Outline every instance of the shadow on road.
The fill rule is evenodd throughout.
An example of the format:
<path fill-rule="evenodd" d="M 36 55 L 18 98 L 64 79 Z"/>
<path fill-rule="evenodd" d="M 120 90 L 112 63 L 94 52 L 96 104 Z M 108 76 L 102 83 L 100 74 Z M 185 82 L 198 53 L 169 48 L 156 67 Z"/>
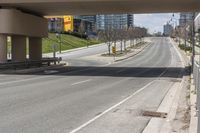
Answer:
<path fill-rule="evenodd" d="M 161 77 L 176 78 L 180 78 L 185 75 L 189 75 L 190 73 L 190 68 L 188 67 L 184 68 L 180 67 L 100 67 L 82 66 L 69 66 L 71 67 L 67 68 L 61 70 L 60 69 L 58 73 L 50 74 L 47 75 L 71 76 L 99 76 L 118 77 L 143 77 L 152 78 L 160 76 Z M 46 75 L 46 73 L 44 72 L 42 73 L 38 73 L 35 75 Z"/>
<path fill-rule="evenodd" d="M 64 67 L 59 69 L 54 69 L 45 71 L 41 71 L 36 73 L 10 73 L 4 72 L 1 74 L 16 75 L 37 75 L 44 76 L 48 75 L 59 76 L 98 76 L 117 77 L 143 77 L 152 78 L 159 77 L 176 78 L 180 78 L 185 75 L 189 75 L 190 73 L 190 67 L 182 68 L 184 67 L 104 67 L 86 66 L 72 66 L 68 67 Z"/>

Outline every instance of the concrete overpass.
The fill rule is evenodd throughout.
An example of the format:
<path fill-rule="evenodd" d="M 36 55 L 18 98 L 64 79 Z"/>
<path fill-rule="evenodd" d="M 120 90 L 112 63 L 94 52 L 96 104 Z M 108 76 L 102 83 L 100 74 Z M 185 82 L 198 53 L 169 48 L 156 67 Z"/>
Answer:
<path fill-rule="evenodd" d="M 200 11 L 200 0 L 0 0 L 0 63 L 7 62 L 7 36 L 11 36 L 12 40 L 12 61 L 26 61 L 26 50 L 27 36 L 29 39 L 29 52 L 30 60 L 40 60 L 42 57 L 42 37 L 48 36 L 47 27 L 47 21 L 42 16 L 49 15 L 54 15 L 77 14 L 95 14 L 118 13 L 139 13 L 174 12 L 181 12 Z"/>

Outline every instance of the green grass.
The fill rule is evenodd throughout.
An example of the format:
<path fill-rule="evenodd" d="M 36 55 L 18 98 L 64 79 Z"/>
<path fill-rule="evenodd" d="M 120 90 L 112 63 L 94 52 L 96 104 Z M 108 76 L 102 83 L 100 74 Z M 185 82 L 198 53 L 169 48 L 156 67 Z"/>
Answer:
<path fill-rule="evenodd" d="M 184 44 L 180 44 L 179 47 L 181 49 L 185 51 L 193 52 L 192 51 L 192 47 L 188 46 L 184 47 L 186 46 Z"/>
<path fill-rule="evenodd" d="M 62 51 L 65 50 L 67 50 L 77 48 L 88 46 L 89 46 L 101 43 L 100 41 L 96 40 L 88 40 L 79 38 L 71 35 L 61 34 L 61 43 Z M 53 47 L 52 49 L 53 44 L 56 45 L 56 50 L 58 51 L 59 49 L 60 39 L 56 37 L 56 34 L 49 34 L 49 37 L 48 38 L 44 38 L 42 44 L 43 42 L 43 53 L 48 53 L 53 52 Z"/>
<path fill-rule="evenodd" d="M 195 45 L 199 48 L 200 48 L 200 45 Z"/>

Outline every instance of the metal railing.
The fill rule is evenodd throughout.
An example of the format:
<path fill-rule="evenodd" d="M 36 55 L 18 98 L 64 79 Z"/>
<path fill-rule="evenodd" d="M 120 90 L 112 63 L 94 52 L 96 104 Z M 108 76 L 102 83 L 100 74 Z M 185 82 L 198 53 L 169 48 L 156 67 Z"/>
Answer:
<path fill-rule="evenodd" d="M 44 65 L 48 65 L 48 66 L 52 63 L 58 63 L 63 60 L 61 59 L 63 58 L 59 58 L 55 57 L 57 58 L 42 58 L 44 59 L 37 61 L 39 60 L 28 60 L 19 62 L 15 62 L 9 61 L 5 63 L 0 63 L 0 67 L 1 69 L 10 68 L 15 68 L 13 69 L 17 68 L 22 67 L 28 68 L 34 66 L 39 66 L 39 67 Z"/>
<path fill-rule="evenodd" d="M 194 84 L 197 91 L 197 103 L 198 117 L 198 128 L 197 132 L 200 133 L 200 68 L 199 63 L 198 65 L 195 61 L 193 68 L 193 72 Z"/>

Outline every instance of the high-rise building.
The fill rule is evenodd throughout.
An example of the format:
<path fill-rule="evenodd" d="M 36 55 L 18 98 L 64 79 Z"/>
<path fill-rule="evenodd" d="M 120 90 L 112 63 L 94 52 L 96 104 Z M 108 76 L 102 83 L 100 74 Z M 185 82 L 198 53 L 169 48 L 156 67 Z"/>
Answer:
<path fill-rule="evenodd" d="M 97 28 L 98 30 L 102 30 L 110 28 L 117 29 L 126 29 L 132 27 L 134 27 L 134 16 L 131 14 L 111 14 L 109 15 L 97 15 L 96 18 Z"/>
<path fill-rule="evenodd" d="M 96 15 L 81 15 L 77 16 L 74 16 L 75 19 L 81 19 L 85 21 L 88 21 L 92 23 L 92 31 L 96 31 Z"/>
<path fill-rule="evenodd" d="M 134 15 L 132 14 L 127 14 L 127 15 L 128 28 L 133 28 L 134 26 Z"/>
<path fill-rule="evenodd" d="M 196 33 L 200 33 L 200 13 L 197 13 L 195 17 L 195 31 Z"/>
<path fill-rule="evenodd" d="M 193 20 L 193 13 L 180 13 L 179 25 L 182 27 L 187 26 L 185 25 L 191 24 L 191 23 Z"/>
<path fill-rule="evenodd" d="M 96 24 L 97 30 L 104 30 L 105 28 L 105 15 L 96 15 Z"/>
<path fill-rule="evenodd" d="M 172 34 L 173 30 L 173 26 L 168 23 L 165 25 L 164 26 L 164 33 L 163 31 L 164 36 L 170 36 Z"/>

